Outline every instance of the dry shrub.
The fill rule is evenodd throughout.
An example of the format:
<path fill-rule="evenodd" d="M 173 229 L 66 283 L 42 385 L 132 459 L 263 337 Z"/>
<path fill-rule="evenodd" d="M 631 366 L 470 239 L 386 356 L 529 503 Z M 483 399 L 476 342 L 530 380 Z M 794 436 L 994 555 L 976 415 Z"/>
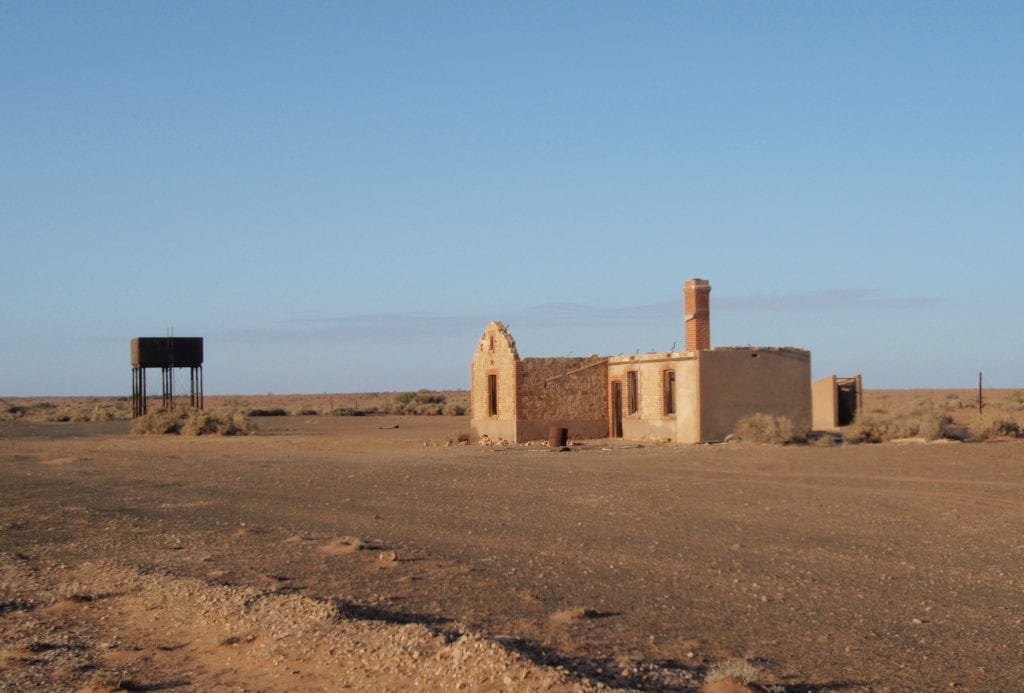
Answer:
<path fill-rule="evenodd" d="M 1016 390 L 1007 395 L 1007 396 L 1001 405 L 1003 409 L 1012 410 L 1024 410 L 1024 390 Z"/>
<path fill-rule="evenodd" d="M 279 407 L 273 408 L 253 408 L 246 411 L 246 415 L 250 417 L 269 417 L 286 416 L 290 413 L 286 409 Z"/>
<path fill-rule="evenodd" d="M 1021 437 L 1022 433 L 1022 429 L 1020 425 L 1011 419 L 997 416 L 980 416 L 971 428 L 971 437 L 975 440 L 986 440 L 994 438 L 1017 437 Z"/>
<path fill-rule="evenodd" d="M 133 433 L 146 434 L 180 434 L 194 436 L 217 434 L 224 435 L 233 435 L 251 433 L 257 429 L 242 412 L 212 413 L 201 410 L 190 409 L 173 411 L 160 410 L 137 418 L 132 428 Z"/>
<path fill-rule="evenodd" d="M 379 413 L 388 413 L 384 411 L 379 412 L 377 407 L 366 407 L 362 408 L 352 407 L 341 407 L 335 409 L 330 412 L 331 415 L 340 416 L 354 416 L 358 417 L 363 416 L 370 416 Z"/>
<path fill-rule="evenodd" d="M 755 682 L 765 673 L 758 666 L 746 659 L 733 658 L 713 664 L 707 671 L 705 675 L 705 683 L 713 683 L 727 679 L 732 679 L 746 686 Z"/>
<path fill-rule="evenodd" d="M 180 432 L 182 425 L 182 418 L 177 411 L 158 410 L 136 418 L 132 426 L 132 432 L 136 434 L 176 434 Z"/>
<path fill-rule="evenodd" d="M 233 435 L 254 433 L 258 430 L 256 425 L 248 419 L 243 412 L 235 412 L 230 415 L 229 421 L 218 431 L 223 435 Z"/>
<path fill-rule="evenodd" d="M 952 423 L 952 418 L 931 401 L 926 399 L 919 399 L 910 403 L 905 409 L 889 414 L 872 413 L 865 416 L 858 416 L 845 432 L 845 441 L 851 443 L 875 443 L 904 438 L 922 438 L 929 440 L 941 438 L 946 427 Z"/>
<path fill-rule="evenodd" d="M 797 433 L 791 420 L 784 416 L 773 416 L 761 413 L 757 413 L 739 421 L 734 430 L 734 435 L 736 439 L 741 441 L 768 444 L 784 444 L 798 442 L 802 442 L 805 438 L 803 433 Z"/>
<path fill-rule="evenodd" d="M 256 426 L 249 419 L 245 413 L 240 411 L 214 414 L 199 410 L 194 410 L 189 413 L 181 430 L 183 435 L 209 435 L 213 434 L 226 435 L 236 435 L 252 433 L 256 430 Z"/>
<path fill-rule="evenodd" d="M 92 409 L 90 420 L 95 422 L 104 421 L 116 421 L 131 419 L 131 412 L 127 407 L 116 405 L 97 405 Z"/>
<path fill-rule="evenodd" d="M 180 433 L 184 435 L 207 435 L 217 433 L 223 423 L 222 419 L 219 417 L 204 411 L 193 411 L 188 415 L 180 429 Z"/>

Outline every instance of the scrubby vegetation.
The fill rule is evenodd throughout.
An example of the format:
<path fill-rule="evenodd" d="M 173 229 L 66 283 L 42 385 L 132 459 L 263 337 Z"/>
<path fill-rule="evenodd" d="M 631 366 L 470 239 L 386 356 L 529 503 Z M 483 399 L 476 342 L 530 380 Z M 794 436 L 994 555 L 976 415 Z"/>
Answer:
<path fill-rule="evenodd" d="M 182 415 L 178 412 L 161 410 L 151 412 L 135 419 L 132 426 L 132 432 L 138 434 L 178 434 L 181 430 L 183 419 Z"/>
<path fill-rule="evenodd" d="M 926 440 L 934 440 L 942 437 L 947 426 L 951 424 L 954 419 L 927 400 L 920 400 L 905 411 L 894 413 L 874 412 L 858 417 L 845 433 L 845 441 L 851 443 L 875 443 L 906 438 L 922 438 Z"/>
<path fill-rule="evenodd" d="M 332 414 L 342 416 L 363 416 L 379 414 L 402 415 L 445 415 L 460 416 L 466 414 L 466 409 L 459 405 L 449 404 L 445 395 L 441 393 L 427 389 L 421 389 L 415 392 L 401 392 L 394 394 L 391 400 L 377 406 L 357 407 L 344 407 L 333 410 Z"/>
<path fill-rule="evenodd" d="M 250 417 L 266 417 L 287 416 L 289 413 L 285 408 L 254 408 L 252 409 L 245 410 L 246 415 Z"/>
<path fill-rule="evenodd" d="M 1020 437 L 1024 434 L 1021 425 L 1009 418 L 997 416 L 982 416 L 970 427 L 971 433 L 971 438 L 975 440 L 986 440 L 995 438 Z"/>
<path fill-rule="evenodd" d="M 1024 390 L 1016 390 L 1007 395 L 1007 396 L 1002 403 L 1002 408 L 1013 411 L 1017 411 L 1024 410 Z"/>
<path fill-rule="evenodd" d="M 422 389 L 415 391 L 309 395 L 252 395 L 206 396 L 205 409 L 215 411 L 241 411 L 250 417 L 283 416 L 315 416 L 324 415 L 347 416 L 398 415 L 445 415 L 462 416 L 468 412 L 469 391 L 440 391 Z M 111 397 L 58 397 L 44 400 L 40 398 L 18 398 L 0 399 L 0 421 L 68 422 L 117 421 L 132 421 L 132 401 L 128 396 Z M 150 409 L 161 404 L 160 398 L 150 396 Z"/>
<path fill-rule="evenodd" d="M 0 413 L 0 420 L 9 420 L 24 419 L 29 421 L 50 422 L 69 422 L 112 421 L 127 420 L 131 418 L 131 404 L 120 400 L 124 398 L 103 398 L 93 397 L 82 399 L 69 399 L 56 403 L 48 401 L 39 401 L 26 404 L 12 405 L 5 408 Z"/>
<path fill-rule="evenodd" d="M 177 434 L 198 436 L 215 434 L 224 435 L 236 435 L 254 432 L 256 428 L 243 412 L 215 413 L 194 409 L 180 409 L 173 411 L 161 410 L 149 413 L 136 419 L 132 427 L 132 432 L 138 434 Z"/>
<path fill-rule="evenodd" d="M 767 414 L 759 413 L 740 420 L 735 427 L 733 435 L 735 439 L 740 441 L 767 444 L 786 444 L 806 441 L 806 432 L 796 430 L 791 420 L 784 416 L 772 416 Z"/>

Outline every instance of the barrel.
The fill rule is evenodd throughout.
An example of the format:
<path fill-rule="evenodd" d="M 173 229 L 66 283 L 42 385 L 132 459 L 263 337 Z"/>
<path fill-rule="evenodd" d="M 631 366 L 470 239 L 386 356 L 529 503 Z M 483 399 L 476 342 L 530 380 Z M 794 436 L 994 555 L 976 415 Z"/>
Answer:
<path fill-rule="evenodd" d="M 553 447 L 563 447 L 567 445 L 568 435 L 568 428 L 552 427 L 549 430 L 548 446 Z"/>

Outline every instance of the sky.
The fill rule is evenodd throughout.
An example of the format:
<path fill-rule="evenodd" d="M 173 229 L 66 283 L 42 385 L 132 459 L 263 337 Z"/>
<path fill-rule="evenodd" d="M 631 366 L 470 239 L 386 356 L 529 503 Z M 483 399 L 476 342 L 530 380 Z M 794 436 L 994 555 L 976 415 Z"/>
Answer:
<path fill-rule="evenodd" d="M 615 354 L 682 349 L 682 284 L 694 276 L 710 280 L 713 345 L 798 346 L 812 351 L 812 376 L 862 374 L 867 388 L 972 387 L 981 371 L 990 387 L 1024 387 L 1024 282 L 1021 278 L 1024 190 L 1024 2 L 1001 2 L 733 2 L 17 2 L 0 2 L 0 396 L 123 395 L 131 392 L 129 341 L 137 336 L 202 336 L 207 394 L 309 393 L 468 388 L 470 356 L 488 320 L 505 320 L 523 356 Z"/>

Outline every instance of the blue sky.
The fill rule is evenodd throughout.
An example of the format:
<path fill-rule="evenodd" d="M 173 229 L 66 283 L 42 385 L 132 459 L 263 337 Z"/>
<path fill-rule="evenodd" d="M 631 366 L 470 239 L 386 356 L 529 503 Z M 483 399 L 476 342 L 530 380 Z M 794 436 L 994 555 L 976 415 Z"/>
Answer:
<path fill-rule="evenodd" d="M 174 2 L 0 2 L 0 278 L 0 395 L 126 394 L 130 389 L 129 340 L 136 336 L 204 336 L 208 393 L 353 391 L 468 387 L 469 359 L 488 319 L 506 320 L 524 356 L 663 351 L 682 341 L 681 285 L 693 276 L 712 282 L 712 343 L 798 346 L 811 349 L 814 375 L 863 373 L 866 387 L 970 387 L 981 370 L 992 387 L 1024 386 L 1021 261 L 1024 209 L 1024 4 L 1018 2 Z"/>

